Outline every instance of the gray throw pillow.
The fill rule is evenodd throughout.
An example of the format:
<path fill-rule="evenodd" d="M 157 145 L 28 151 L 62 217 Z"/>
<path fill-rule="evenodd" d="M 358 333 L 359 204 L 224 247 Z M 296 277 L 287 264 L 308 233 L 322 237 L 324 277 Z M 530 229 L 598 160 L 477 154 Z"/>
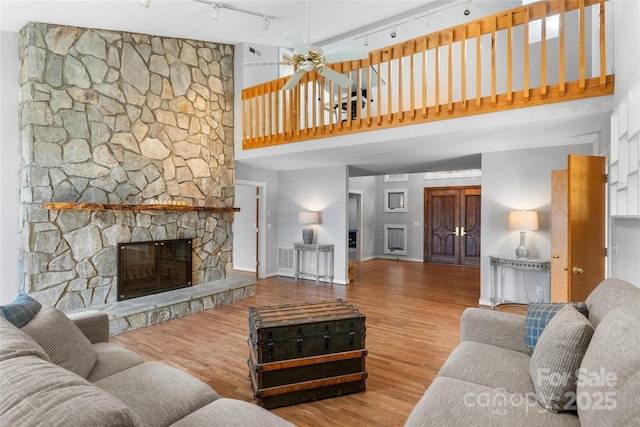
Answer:
<path fill-rule="evenodd" d="M 45 351 L 49 356 L 52 362 L 82 377 L 86 378 L 96 363 L 98 355 L 90 341 L 84 335 L 81 331 L 64 313 L 53 307 L 48 307 L 42 309 L 22 330 L 33 338 Z"/>
<path fill-rule="evenodd" d="M 588 319 L 571 305 L 566 305 L 551 319 L 539 338 L 530 360 L 530 372 L 538 402 L 545 408 L 553 412 L 557 412 L 569 409 L 575 401 L 576 389 L 576 371 L 580 366 L 594 331 Z"/>

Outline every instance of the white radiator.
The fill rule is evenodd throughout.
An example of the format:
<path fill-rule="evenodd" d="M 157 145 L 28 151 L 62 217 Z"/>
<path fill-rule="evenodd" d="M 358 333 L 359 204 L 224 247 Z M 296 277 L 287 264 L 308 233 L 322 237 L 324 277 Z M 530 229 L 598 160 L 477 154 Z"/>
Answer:
<path fill-rule="evenodd" d="M 293 248 L 278 248 L 278 269 L 287 269 L 294 270 L 294 255 Z"/>
<path fill-rule="evenodd" d="M 400 225 L 384 224 L 384 254 L 403 255 L 407 255 L 407 225 Z"/>

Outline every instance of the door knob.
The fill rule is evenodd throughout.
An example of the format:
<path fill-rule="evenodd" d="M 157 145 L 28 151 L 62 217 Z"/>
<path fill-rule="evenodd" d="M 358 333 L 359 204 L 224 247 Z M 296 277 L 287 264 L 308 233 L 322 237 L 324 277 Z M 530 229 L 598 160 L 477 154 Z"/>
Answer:
<path fill-rule="evenodd" d="M 584 272 L 584 270 L 583 269 L 576 266 L 575 265 L 572 269 L 572 272 L 575 274 L 580 274 Z"/>
<path fill-rule="evenodd" d="M 455 232 L 453 232 L 450 234 L 457 236 L 459 236 L 459 227 L 455 227 Z"/>
<path fill-rule="evenodd" d="M 552 258 L 557 259 L 561 258 L 560 257 L 560 255 L 556 253 L 554 253 L 553 255 L 552 253 Z"/>
<path fill-rule="evenodd" d="M 460 234 L 460 236 L 465 236 L 466 234 L 465 230 L 464 232 L 464 227 L 461 227 Z"/>

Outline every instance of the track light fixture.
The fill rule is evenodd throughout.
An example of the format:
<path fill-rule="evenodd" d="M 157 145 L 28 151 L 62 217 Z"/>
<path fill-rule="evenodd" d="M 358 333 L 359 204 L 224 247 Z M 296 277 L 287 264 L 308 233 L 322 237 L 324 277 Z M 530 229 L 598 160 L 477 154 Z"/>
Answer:
<path fill-rule="evenodd" d="M 150 5 L 150 0 L 139 0 L 139 3 L 143 6 L 148 8 Z"/>
<path fill-rule="evenodd" d="M 368 36 L 367 34 L 365 37 L 364 46 L 368 46 L 369 45 Z"/>
<path fill-rule="evenodd" d="M 396 30 L 395 27 L 394 27 L 390 35 L 392 39 L 393 38 L 396 38 L 397 36 Z"/>
<path fill-rule="evenodd" d="M 463 13 L 464 13 L 465 17 L 466 16 L 470 15 L 469 4 L 467 1 L 466 8 Z"/>
<path fill-rule="evenodd" d="M 212 11 L 211 18 L 212 19 L 217 21 L 220 20 L 221 13 L 222 9 L 222 6 L 218 3 L 219 4 L 214 4 L 213 7 Z"/>
<path fill-rule="evenodd" d="M 263 29 L 266 31 L 268 31 L 270 27 L 271 23 L 271 18 L 265 16 L 264 18 L 263 25 Z"/>

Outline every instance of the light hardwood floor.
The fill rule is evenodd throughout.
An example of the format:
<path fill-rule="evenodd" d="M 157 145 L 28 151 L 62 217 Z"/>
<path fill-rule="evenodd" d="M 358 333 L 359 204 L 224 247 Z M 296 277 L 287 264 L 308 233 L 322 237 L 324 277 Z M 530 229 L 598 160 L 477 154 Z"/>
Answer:
<path fill-rule="evenodd" d="M 470 267 L 378 260 L 355 264 L 355 281 L 349 286 L 321 284 L 316 287 L 315 282 L 278 277 L 258 281 L 256 296 L 235 303 L 116 336 L 111 340 L 137 352 L 148 360 L 159 360 L 187 371 L 210 385 L 222 396 L 253 402 L 247 364 L 248 307 L 319 301 L 340 298 L 352 304 L 366 315 L 367 388 L 365 392 L 271 410 L 276 414 L 300 426 L 402 426 L 412 409 L 433 379 L 451 351 L 459 343 L 459 322 L 462 311 L 468 306 L 477 306 L 479 298 L 479 268 Z"/>

